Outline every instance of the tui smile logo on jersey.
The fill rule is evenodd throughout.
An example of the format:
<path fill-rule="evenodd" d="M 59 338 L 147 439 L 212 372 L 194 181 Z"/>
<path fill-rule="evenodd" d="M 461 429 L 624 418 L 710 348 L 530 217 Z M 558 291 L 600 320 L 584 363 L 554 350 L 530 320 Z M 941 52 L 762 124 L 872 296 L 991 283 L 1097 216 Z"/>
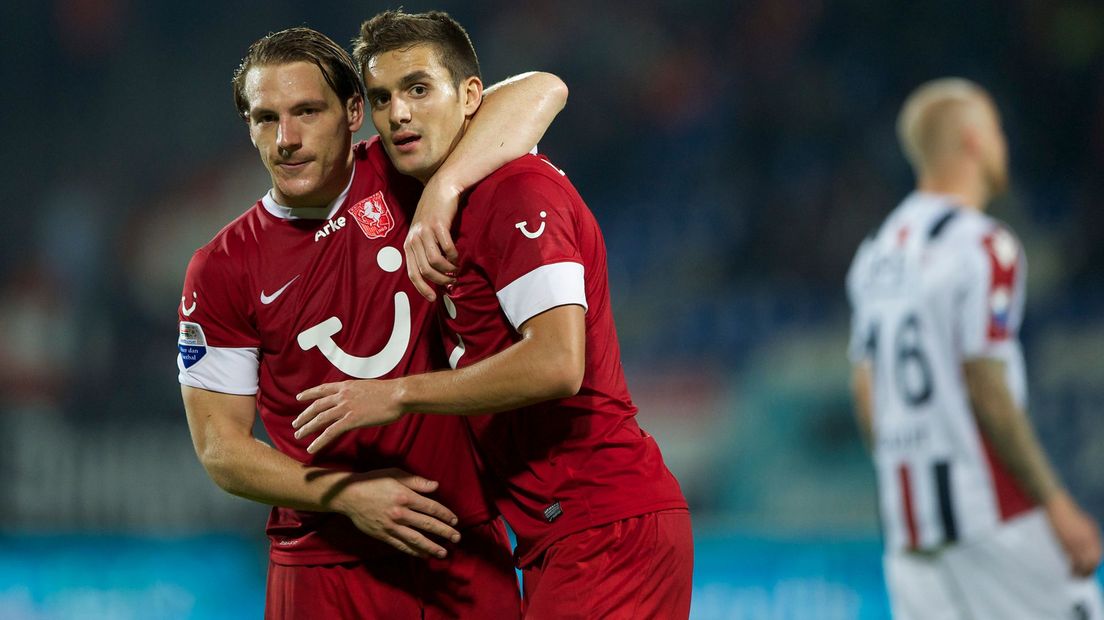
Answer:
<path fill-rule="evenodd" d="M 362 379 L 373 379 L 378 378 L 394 370 L 402 360 L 410 342 L 412 318 L 409 299 L 406 293 L 401 291 L 394 294 L 394 321 L 389 339 L 383 348 L 376 353 L 365 357 L 346 352 L 333 337 L 344 328 L 339 317 L 333 316 L 297 334 L 297 342 L 304 352 L 316 347 L 330 363 L 347 375 Z M 402 267 L 402 255 L 398 249 L 388 246 L 381 249 L 377 255 L 377 262 L 381 269 L 389 273 L 396 273 Z"/>
<path fill-rule="evenodd" d="M 547 217 L 547 212 L 542 210 L 539 214 L 542 221 L 540 222 L 539 226 L 535 232 L 528 231 L 528 221 L 522 221 L 515 224 L 515 228 L 521 231 L 524 236 L 530 239 L 535 239 L 541 236 L 545 230 L 546 224 L 543 220 Z"/>
<path fill-rule="evenodd" d="M 181 311 L 184 317 L 188 317 L 195 311 L 197 304 L 197 292 L 193 292 L 193 300 L 190 306 L 185 305 L 187 300 L 186 295 L 181 297 Z"/>
<path fill-rule="evenodd" d="M 355 219 L 366 236 L 370 239 L 383 238 L 393 229 L 395 222 L 385 201 L 382 191 L 380 191 L 354 205 L 348 211 Z"/>

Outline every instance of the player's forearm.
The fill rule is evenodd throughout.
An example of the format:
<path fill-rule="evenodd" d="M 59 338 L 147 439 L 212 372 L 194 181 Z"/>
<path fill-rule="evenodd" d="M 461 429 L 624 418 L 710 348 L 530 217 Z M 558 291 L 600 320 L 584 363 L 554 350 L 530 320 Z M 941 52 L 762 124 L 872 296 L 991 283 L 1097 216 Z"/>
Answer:
<path fill-rule="evenodd" d="M 553 120 L 565 105 L 568 91 L 566 85 L 555 75 L 539 72 L 531 72 L 516 76 L 490 87 L 485 93 L 483 102 L 456 147 L 430 180 L 426 188 L 431 191 L 453 191 L 458 195 L 489 175 L 503 165 L 531 151 L 537 144 Z"/>
<path fill-rule="evenodd" d="M 238 438 L 223 441 L 221 447 L 200 455 L 200 459 L 212 480 L 222 489 L 236 496 L 266 504 L 310 511 L 338 511 L 340 494 L 352 474 L 318 467 L 309 467 L 280 452 L 271 446 L 253 438 Z"/>
<path fill-rule="evenodd" d="M 994 360 L 975 360 L 964 363 L 963 367 L 972 407 L 980 428 L 999 458 L 1032 499 L 1040 503 L 1045 503 L 1057 493 L 1062 491 L 1061 484 L 1041 446 L 1027 417 L 1015 404 L 1006 382 L 1004 363 Z"/>
<path fill-rule="evenodd" d="M 872 422 L 873 418 L 872 395 L 872 380 L 869 364 L 860 364 L 853 369 L 852 382 L 852 392 L 855 418 L 862 439 L 869 452 L 873 450 L 873 435 Z"/>
<path fill-rule="evenodd" d="M 470 366 L 455 370 L 408 376 L 397 381 L 397 398 L 403 412 L 416 412 L 461 415 L 489 413 L 519 408 L 545 401 L 570 396 L 578 392 L 582 376 L 572 371 L 572 364 L 564 359 L 570 352 L 556 355 L 532 340 L 523 340 L 504 351 Z"/>
<path fill-rule="evenodd" d="M 185 386 L 181 387 L 190 432 L 197 457 L 214 482 L 229 493 L 262 503 L 306 510 L 324 511 L 336 509 L 335 502 L 349 474 L 306 466 L 253 437 L 252 429 L 256 414 L 256 399 L 252 396 L 231 395 Z"/>

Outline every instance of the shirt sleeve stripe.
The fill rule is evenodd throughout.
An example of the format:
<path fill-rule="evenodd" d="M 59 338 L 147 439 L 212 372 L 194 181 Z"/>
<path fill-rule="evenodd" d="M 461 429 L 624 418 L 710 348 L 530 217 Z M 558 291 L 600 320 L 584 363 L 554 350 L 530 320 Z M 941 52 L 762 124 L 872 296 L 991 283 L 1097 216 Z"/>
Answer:
<path fill-rule="evenodd" d="M 186 369 L 180 355 L 178 355 L 178 379 L 181 384 L 216 392 L 238 395 L 255 395 L 258 390 L 259 348 L 228 348 L 207 346 L 206 352 L 200 360 Z"/>
<path fill-rule="evenodd" d="M 529 319 L 552 308 L 564 305 L 581 305 L 585 311 L 588 307 L 585 292 L 583 264 L 573 262 L 561 262 L 541 266 L 516 279 L 497 293 L 500 304 L 512 326 L 517 329 Z"/>

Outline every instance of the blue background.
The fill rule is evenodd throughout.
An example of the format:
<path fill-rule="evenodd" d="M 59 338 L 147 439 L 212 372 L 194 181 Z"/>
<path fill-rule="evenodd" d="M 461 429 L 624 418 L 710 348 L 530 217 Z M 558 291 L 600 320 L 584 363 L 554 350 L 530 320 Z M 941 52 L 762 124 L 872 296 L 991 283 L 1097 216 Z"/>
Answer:
<path fill-rule="evenodd" d="M 1066 485 L 1094 518 L 1104 517 L 1104 360 L 1104 5 L 1086 0 L 930 0 L 923 2 L 832 0 L 466 2 L 403 2 L 408 10 L 447 9 L 470 29 L 488 84 L 528 69 L 552 70 L 568 83 L 571 99 L 539 146 L 568 175 L 597 216 L 607 241 L 611 290 L 626 371 L 642 425 L 656 437 L 692 506 L 697 538 L 696 618 L 879 618 L 885 615 L 873 473 L 852 420 L 845 349 L 849 329 L 843 278 L 857 244 L 912 187 L 911 173 L 895 142 L 894 119 L 905 96 L 924 80 L 952 74 L 976 80 L 994 95 L 1010 142 L 1012 187 L 990 210 L 1018 233 L 1028 257 L 1028 302 L 1022 336 L 1027 358 L 1031 418 Z M 230 77 L 250 43 L 267 32 L 302 23 L 348 43 L 364 18 L 388 5 L 365 2 L 49 0 L 3 3 L 0 74 L 7 89 L 0 116 L 0 176 L 6 221 L 0 232 L 0 497 L 5 509 L 0 538 L 0 618 L 260 618 L 266 509 L 218 490 L 195 459 L 176 383 L 176 317 L 185 266 L 192 252 L 265 192 L 270 184 L 231 101 Z"/>

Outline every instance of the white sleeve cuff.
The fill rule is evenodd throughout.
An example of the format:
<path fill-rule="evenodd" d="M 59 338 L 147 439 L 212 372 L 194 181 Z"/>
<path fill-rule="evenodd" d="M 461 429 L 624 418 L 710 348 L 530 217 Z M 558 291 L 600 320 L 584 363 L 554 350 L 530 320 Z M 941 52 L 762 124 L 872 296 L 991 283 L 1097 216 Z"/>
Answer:
<path fill-rule="evenodd" d="M 986 337 L 981 343 L 971 346 L 964 347 L 962 352 L 963 358 L 967 360 L 982 359 L 990 359 L 1007 360 L 1009 355 L 1014 355 L 1018 347 L 1018 340 L 1011 337 L 998 341 L 991 341 Z"/>
<path fill-rule="evenodd" d="M 574 262 L 563 262 L 543 265 L 516 279 L 497 293 L 500 304 L 510 323 L 516 330 L 529 319 L 552 308 L 564 305 L 579 305 L 587 309 L 584 279 L 584 268 L 582 264 Z"/>
<path fill-rule="evenodd" d="M 258 392 L 259 348 L 227 348 L 206 346 L 204 352 L 196 359 L 193 351 L 189 366 L 185 367 L 184 355 L 189 352 L 182 352 L 177 358 L 179 374 L 178 379 L 181 384 L 216 392 L 238 395 L 254 395 Z"/>

